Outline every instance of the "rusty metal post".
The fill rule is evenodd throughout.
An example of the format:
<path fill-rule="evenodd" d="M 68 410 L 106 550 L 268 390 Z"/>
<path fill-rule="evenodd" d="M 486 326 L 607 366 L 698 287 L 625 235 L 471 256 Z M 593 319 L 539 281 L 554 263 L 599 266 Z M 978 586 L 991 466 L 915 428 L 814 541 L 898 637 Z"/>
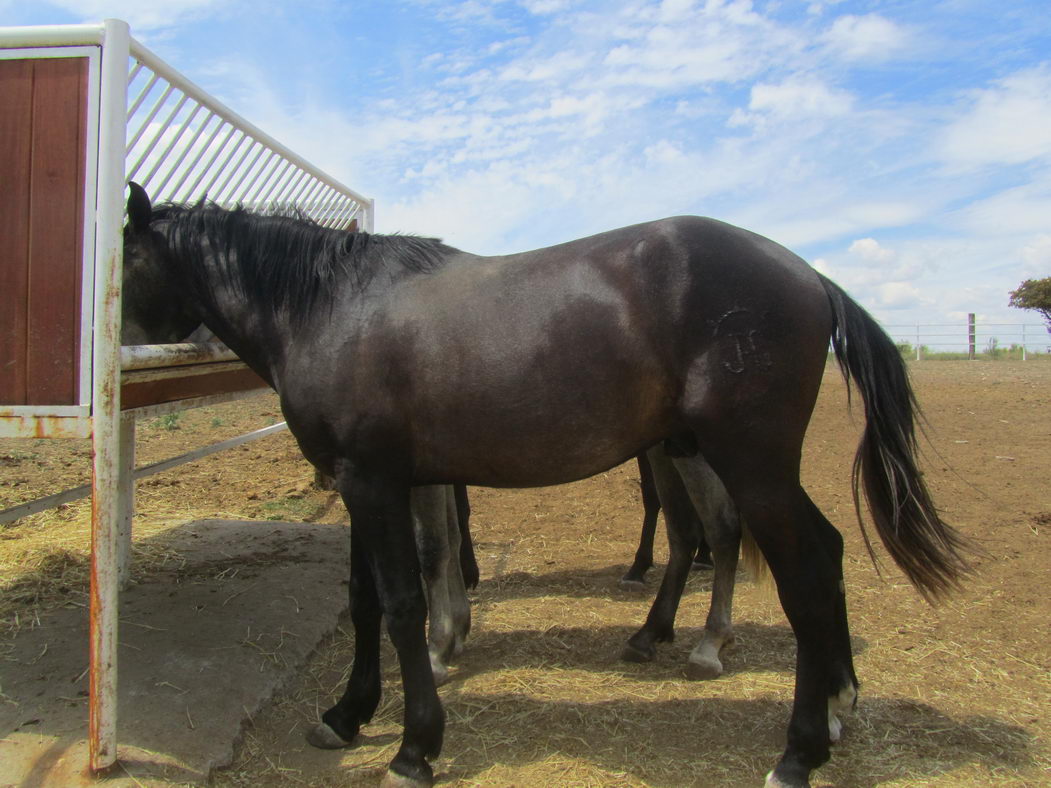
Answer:
<path fill-rule="evenodd" d="M 126 135 L 127 79 L 130 50 L 130 30 L 125 22 L 108 19 L 104 25 L 101 67 L 98 175 L 96 214 L 94 301 L 94 331 L 92 353 L 93 484 L 91 559 L 89 739 L 90 768 L 98 773 L 116 764 L 118 607 L 119 587 L 118 567 L 120 506 L 120 336 L 125 139 Z"/>

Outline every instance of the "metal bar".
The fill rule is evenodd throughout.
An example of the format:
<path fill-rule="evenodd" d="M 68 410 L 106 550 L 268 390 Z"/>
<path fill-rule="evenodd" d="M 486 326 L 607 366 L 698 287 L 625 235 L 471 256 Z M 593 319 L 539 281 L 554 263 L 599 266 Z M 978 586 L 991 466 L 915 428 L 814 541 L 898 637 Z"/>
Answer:
<path fill-rule="evenodd" d="M 248 137 L 242 130 L 237 129 L 241 136 L 221 165 L 216 168 L 215 173 L 212 178 L 204 188 L 202 193 L 206 195 L 210 193 L 212 188 L 222 175 L 226 172 L 227 166 Z M 202 177 L 190 189 L 191 194 L 196 190 Z M 215 160 L 209 162 L 206 168 L 206 172 L 210 171 Z M 241 156 L 247 155 L 247 152 Z M 225 147 L 226 141 L 223 142 Z"/>
<path fill-rule="evenodd" d="M 130 154 L 139 141 L 154 118 L 165 104 L 170 96 L 175 91 L 172 86 L 168 85 L 165 89 L 160 97 L 154 104 L 150 111 L 139 126 L 132 138 L 127 144 L 126 150 L 126 154 Z M 131 117 L 128 121 L 130 127 Z M 138 165 L 141 166 L 141 159 Z"/>
<path fill-rule="evenodd" d="M 102 43 L 106 32 L 103 24 L 85 24 L 81 25 L 59 25 L 15 27 L 0 27 L 0 37 L 3 41 L 3 48 L 41 47 L 56 47 L 80 45 L 98 45 Z"/>
<path fill-rule="evenodd" d="M 235 126 L 230 126 L 229 130 L 207 163 L 201 169 L 199 174 L 194 182 L 181 197 L 173 195 L 173 199 L 184 201 L 191 199 L 198 186 L 208 174 L 211 168 L 233 136 L 238 130 Z M 202 151 L 202 156 L 210 148 L 214 139 L 222 129 L 223 125 L 228 125 L 226 120 L 221 118 L 221 123 Z M 187 173 L 191 172 L 197 164 L 196 161 Z"/>
<path fill-rule="evenodd" d="M 203 107 L 198 104 L 193 107 L 191 112 L 178 128 L 152 169 L 144 179 L 141 185 L 145 187 L 151 182 L 162 166 L 166 164 L 169 155 L 189 127 L 198 113 Z M 169 122 L 158 136 L 157 140 L 161 137 L 168 127 L 174 123 L 174 111 Z M 174 164 L 169 167 L 169 174 L 155 190 L 160 191 L 166 183 Z M 179 106 L 181 107 L 183 102 L 181 100 Z"/>
<path fill-rule="evenodd" d="M 118 20 L 105 21 L 101 71 L 97 208 L 95 300 L 93 354 L 93 463 L 90 610 L 89 761 L 92 771 L 104 771 L 115 765 L 117 754 L 117 650 L 119 589 L 116 569 L 119 509 L 120 393 L 119 347 L 121 305 L 122 237 L 128 64 L 130 48 L 130 31 L 127 24 Z"/>
<path fill-rule="evenodd" d="M 303 183 L 303 184 L 295 195 L 291 199 L 291 203 L 295 205 L 305 212 L 305 208 L 300 208 L 301 205 L 307 202 L 307 197 L 313 194 L 316 189 L 322 184 L 311 176 Z"/>
<path fill-rule="evenodd" d="M 240 183 L 252 168 L 255 164 L 259 157 L 266 149 L 266 148 L 252 138 L 252 143 L 232 169 L 229 175 L 217 192 L 213 198 L 216 202 L 220 202 L 223 194 L 225 194 L 228 186 L 234 177 L 240 172 L 242 173 L 235 185 L 229 192 L 230 197 L 235 192 Z M 249 155 L 258 145 L 258 151 L 252 160 L 242 172 L 242 166 L 245 160 Z"/>
<path fill-rule="evenodd" d="M 155 147 L 162 138 L 164 133 L 171 124 L 174 118 L 182 108 L 188 99 L 184 94 L 179 100 L 163 122 L 162 122 L 160 131 L 152 137 L 137 162 L 128 174 L 129 179 L 134 177 L 150 155 Z M 143 126 L 142 132 L 145 130 L 147 124 Z M 128 153 L 133 146 L 129 146 Z"/>
<path fill-rule="evenodd" d="M 198 133 L 191 142 L 187 150 L 195 143 L 198 137 L 204 130 L 213 118 L 218 118 L 219 122 L 213 130 L 208 138 L 200 148 L 193 160 L 185 169 L 181 177 L 171 190 L 171 197 L 174 200 L 185 182 L 195 170 L 204 156 L 211 147 L 217 137 L 225 125 L 225 121 L 214 114 L 210 114 L 208 118 L 202 124 Z"/>
<path fill-rule="evenodd" d="M 185 343 L 156 345 L 122 346 L 120 352 L 121 371 L 125 371 L 237 360 L 236 354 L 222 343 L 216 342 L 207 343 Z"/>
<path fill-rule="evenodd" d="M 237 446 L 269 435 L 288 428 L 284 421 L 276 424 L 200 448 L 171 458 L 146 465 L 133 471 L 131 475 L 135 481 Z M 0 511 L 0 525 L 77 500 L 87 497 L 91 494 L 92 486 L 87 484 L 34 500 Z M 135 420 L 131 414 L 125 413 L 125 418 Z"/>
<path fill-rule="evenodd" d="M 311 172 L 314 176 L 346 194 L 355 200 L 363 203 L 368 202 L 368 198 L 356 192 L 325 173 L 235 112 L 208 94 L 195 84 L 177 72 L 152 52 L 138 42 L 133 40 L 131 44 L 133 55 L 155 72 L 160 73 L 172 84 L 197 101 L 241 128 L 259 143 L 276 152 L 283 158 L 290 160 L 298 167 Z"/>
<path fill-rule="evenodd" d="M 253 195 L 250 201 L 252 203 L 263 203 L 280 186 L 281 180 L 285 172 L 293 164 L 286 160 L 282 160 L 278 166 L 270 170 L 270 172 Z M 271 179 L 274 179 L 268 191 L 264 191 L 271 182 Z"/>
<path fill-rule="evenodd" d="M 256 170 L 252 178 L 239 193 L 242 197 L 238 201 L 243 203 L 248 202 L 244 199 L 251 190 L 261 175 L 269 169 L 271 160 L 277 155 L 275 151 L 269 150 L 266 158 Z M 236 192 L 240 187 L 241 182 L 240 180 L 233 191 Z"/>
<path fill-rule="evenodd" d="M 127 120 L 130 122 L 141 106 L 160 78 L 156 73 L 152 75 L 138 95 L 138 96 L 132 103 L 127 112 Z M 135 66 L 136 75 L 144 66 L 140 63 Z M 128 83 L 130 88 L 134 75 L 129 77 Z"/>
<path fill-rule="evenodd" d="M 196 131 L 169 169 L 167 176 L 154 190 L 159 194 L 163 194 L 165 188 L 173 176 L 179 171 L 184 160 L 189 154 L 213 117 L 216 117 L 212 112 L 199 124 Z M 179 138 L 192 121 L 198 110 L 203 108 L 199 105 L 179 133 Z M 188 176 L 189 172 L 185 170 L 179 184 Z M 177 187 L 173 187 L 172 194 L 176 191 Z"/>
<path fill-rule="evenodd" d="M 310 175 L 305 171 L 297 169 L 288 179 L 285 183 L 281 191 L 276 195 L 274 199 L 277 204 L 282 205 L 292 202 L 288 199 L 299 187 L 302 180 Z"/>

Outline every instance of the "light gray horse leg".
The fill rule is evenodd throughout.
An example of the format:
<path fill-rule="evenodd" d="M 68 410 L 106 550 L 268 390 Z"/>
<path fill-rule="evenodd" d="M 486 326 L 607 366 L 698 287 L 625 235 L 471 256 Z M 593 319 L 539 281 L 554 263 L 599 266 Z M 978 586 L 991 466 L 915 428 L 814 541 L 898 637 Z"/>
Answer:
<path fill-rule="evenodd" d="M 448 555 L 447 582 L 452 632 L 452 648 L 450 657 L 458 656 L 463 650 L 471 625 L 471 611 L 460 559 L 461 535 L 458 519 L 458 511 L 454 486 L 445 486 L 446 522 L 449 547 Z"/>
<path fill-rule="evenodd" d="M 458 545 L 455 553 L 450 549 L 447 499 L 452 489 L 444 486 L 425 486 L 413 488 L 411 496 L 412 517 L 421 570 L 421 576 L 428 607 L 428 652 L 436 684 L 441 684 L 448 679 L 448 661 L 454 649 L 454 631 L 452 607 L 450 599 L 450 556 L 458 556 Z"/>
<path fill-rule="evenodd" d="M 675 459 L 674 463 L 689 493 L 702 524 L 705 539 L 711 549 L 714 566 L 714 577 L 710 608 L 702 638 L 689 656 L 686 675 L 692 679 L 711 679 L 720 676 L 724 670 L 719 653 L 734 643 L 732 623 L 732 605 L 741 538 L 741 527 L 738 513 L 721 481 L 705 460 L 699 454 L 693 457 Z"/>

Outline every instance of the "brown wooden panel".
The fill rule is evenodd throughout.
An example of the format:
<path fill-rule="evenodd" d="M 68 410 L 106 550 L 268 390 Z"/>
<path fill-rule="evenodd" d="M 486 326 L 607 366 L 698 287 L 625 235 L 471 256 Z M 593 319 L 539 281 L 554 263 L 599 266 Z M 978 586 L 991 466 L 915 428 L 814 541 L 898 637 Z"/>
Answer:
<path fill-rule="evenodd" d="M 207 374 L 194 374 L 183 377 L 122 384 L 121 392 L 121 406 L 124 410 L 197 397 L 266 388 L 267 384 L 257 375 L 249 369 L 243 368 Z"/>
<path fill-rule="evenodd" d="M 84 158 L 88 62 L 86 58 L 37 59 L 34 64 L 33 95 L 33 126 L 29 226 L 30 247 L 27 394 L 31 405 L 76 404 L 79 344 Z"/>
<path fill-rule="evenodd" d="M 32 84 L 33 62 L 28 60 L 0 60 L 0 404 L 26 405 L 27 332 L 29 247 L 28 226 L 32 116 Z"/>

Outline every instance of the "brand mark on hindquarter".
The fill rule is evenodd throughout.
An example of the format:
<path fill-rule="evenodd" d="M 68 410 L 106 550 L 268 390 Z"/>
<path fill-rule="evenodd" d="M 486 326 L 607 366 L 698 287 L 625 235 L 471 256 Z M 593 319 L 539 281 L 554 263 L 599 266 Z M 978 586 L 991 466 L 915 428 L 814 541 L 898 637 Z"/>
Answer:
<path fill-rule="evenodd" d="M 763 338 L 760 326 L 761 316 L 757 316 L 749 309 L 737 307 L 728 311 L 714 321 L 713 336 L 720 351 L 722 367 L 733 374 L 741 374 L 751 367 L 767 369 L 773 365 L 769 355 L 761 345 Z"/>

